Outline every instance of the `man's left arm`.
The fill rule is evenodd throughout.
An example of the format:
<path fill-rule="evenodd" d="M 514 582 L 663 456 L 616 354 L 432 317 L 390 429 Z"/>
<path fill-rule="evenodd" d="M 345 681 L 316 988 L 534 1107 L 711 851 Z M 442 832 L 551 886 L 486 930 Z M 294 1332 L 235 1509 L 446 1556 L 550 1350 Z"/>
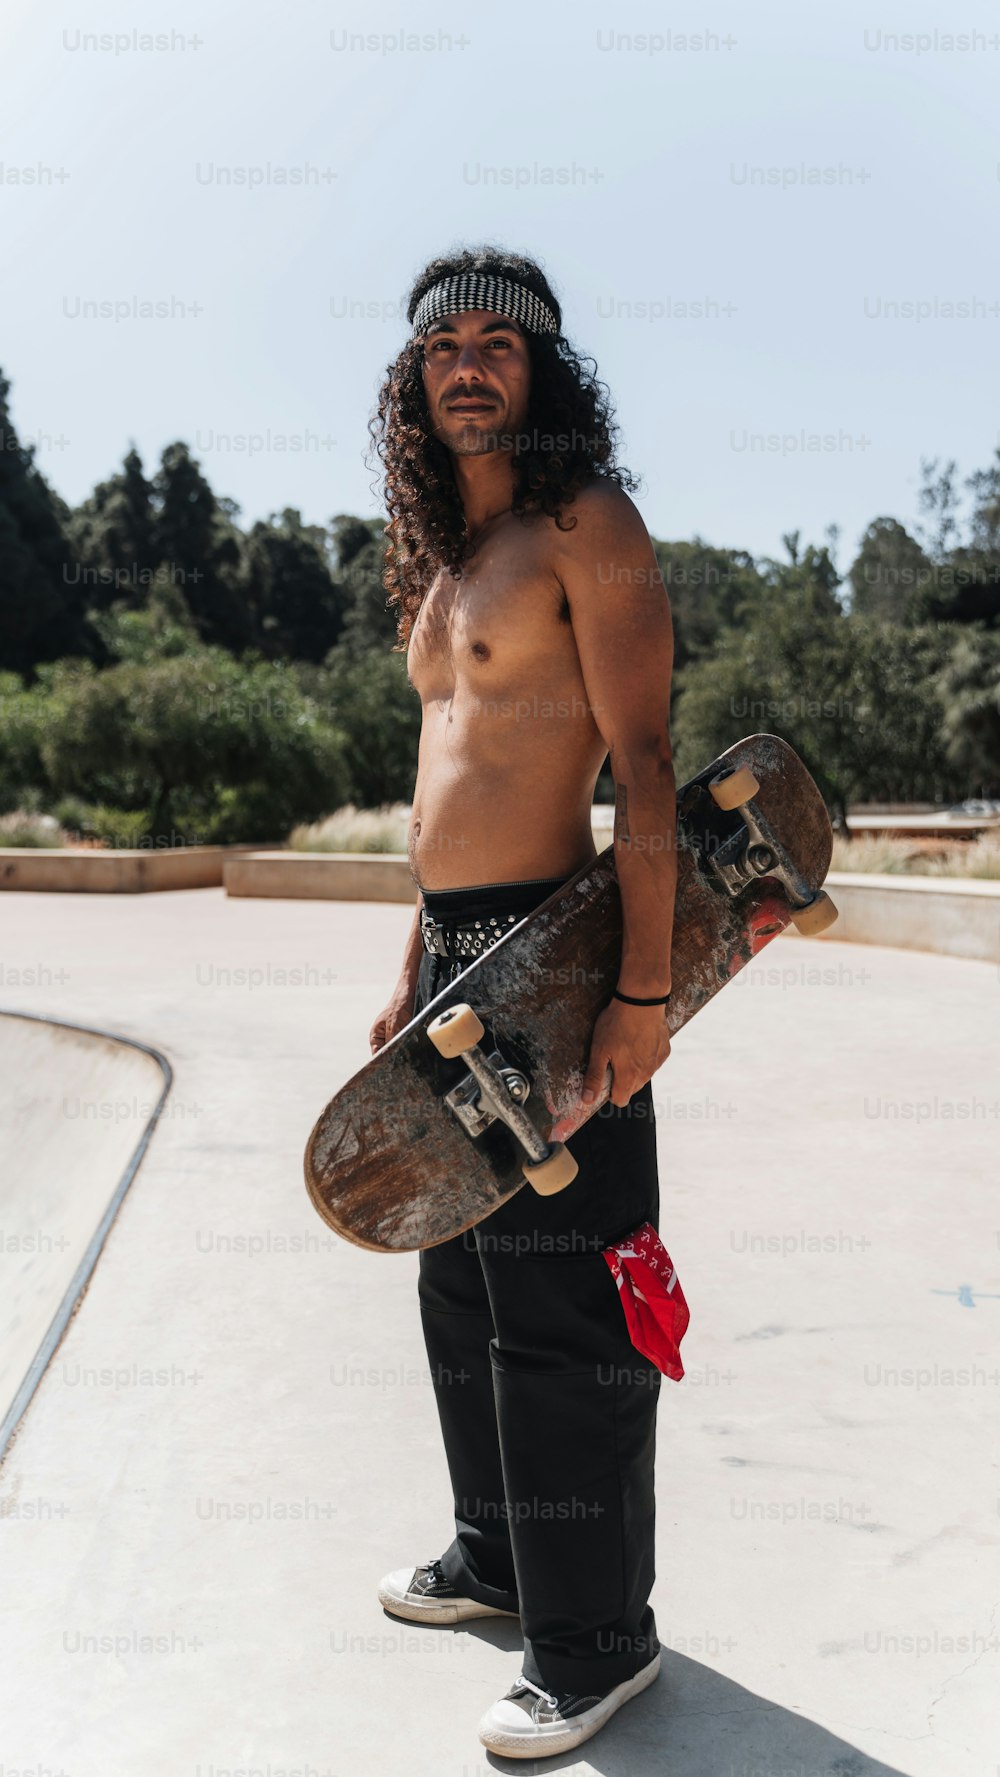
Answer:
<path fill-rule="evenodd" d="M 614 853 L 623 911 L 623 952 L 617 988 L 636 999 L 667 996 L 671 987 L 670 955 L 676 882 L 676 797 L 669 728 L 673 638 L 669 601 L 646 528 L 628 495 L 608 485 L 585 491 L 570 508 L 579 520 L 575 528 L 559 535 L 557 568 L 567 597 L 589 705 L 608 748 L 615 787 Z M 582 1097 L 582 1107 L 594 1107 L 602 1095 L 608 1065 L 612 1068 L 611 1102 L 623 1107 L 665 1061 L 670 1049 L 665 1006 L 635 1007 L 613 998 L 596 1022 Z M 559 1140 L 581 1121 L 578 1114 L 561 1119 L 551 1132 Z"/>

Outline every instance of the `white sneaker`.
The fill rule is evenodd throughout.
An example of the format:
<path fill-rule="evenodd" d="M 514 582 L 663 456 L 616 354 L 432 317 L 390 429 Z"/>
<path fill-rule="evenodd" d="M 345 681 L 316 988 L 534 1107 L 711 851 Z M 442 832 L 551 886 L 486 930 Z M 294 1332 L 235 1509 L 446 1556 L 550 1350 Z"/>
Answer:
<path fill-rule="evenodd" d="M 514 1758 L 544 1758 L 571 1751 L 598 1732 L 621 1705 L 652 1684 L 659 1672 L 660 1652 L 636 1675 L 602 1695 L 552 1694 L 541 1689 L 520 1675 L 503 1699 L 494 1704 L 480 1722 L 479 1740 L 492 1752 Z"/>
<path fill-rule="evenodd" d="M 396 1570 L 383 1578 L 378 1589 L 378 1598 L 385 1609 L 394 1615 L 410 1621 L 434 1624 L 448 1624 L 470 1619 L 494 1616 L 516 1617 L 517 1613 L 499 1609 L 460 1595 L 445 1576 L 437 1559 L 416 1568 Z"/>

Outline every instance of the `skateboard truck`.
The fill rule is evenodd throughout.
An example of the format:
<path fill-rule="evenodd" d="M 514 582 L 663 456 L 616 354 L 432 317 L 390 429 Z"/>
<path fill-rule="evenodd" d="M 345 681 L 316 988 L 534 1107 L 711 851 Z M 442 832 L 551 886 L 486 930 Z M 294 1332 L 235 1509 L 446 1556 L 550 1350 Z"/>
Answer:
<path fill-rule="evenodd" d="M 521 1107 L 531 1091 L 526 1074 L 504 1063 L 502 1055 L 494 1049 L 488 1056 L 479 1046 L 486 1031 L 472 1007 L 461 1003 L 442 1013 L 428 1025 L 427 1036 L 441 1055 L 448 1059 L 463 1057 L 470 1071 L 443 1100 L 474 1139 L 498 1119 L 505 1123 L 529 1157 L 521 1165 L 525 1177 L 540 1195 L 554 1194 L 569 1184 L 578 1172 L 578 1165 L 563 1143 L 547 1144 Z"/>
<path fill-rule="evenodd" d="M 766 875 L 776 878 L 783 886 L 791 908 L 792 921 L 803 936 L 815 936 L 829 928 L 838 917 L 838 910 L 826 891 L 812 892 L 793 868 L 752 802 L 761 785 L 749 767 L 739 766 L 712 779 L 708 786 L 711 797 L 721 810 L 739 812 L 744 823 L 745 833 L 735 833 L 707 857 L 710 867 L 730 895 L 736 896 L 753 882 Z"/>

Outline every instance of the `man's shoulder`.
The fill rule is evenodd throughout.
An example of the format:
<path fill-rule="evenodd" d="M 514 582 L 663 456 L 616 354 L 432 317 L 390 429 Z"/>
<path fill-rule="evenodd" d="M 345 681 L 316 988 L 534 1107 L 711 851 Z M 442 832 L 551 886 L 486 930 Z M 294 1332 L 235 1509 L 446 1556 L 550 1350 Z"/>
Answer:
<path fill-rule="evenodd" d="M 595 548 L 632 545 L 648 541 L 648 534 L 643 520 L 631 497 L 614 480 L 594 476 L 561 511 L 558 523 L 551 521 L 559 549 L 571 554 L 592 553 Z"/>

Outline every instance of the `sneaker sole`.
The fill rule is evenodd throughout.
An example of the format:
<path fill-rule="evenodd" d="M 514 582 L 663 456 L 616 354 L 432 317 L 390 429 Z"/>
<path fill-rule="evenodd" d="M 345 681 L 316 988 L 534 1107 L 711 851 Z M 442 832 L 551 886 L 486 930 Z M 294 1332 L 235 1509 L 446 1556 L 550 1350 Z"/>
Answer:
<path fill-rule="evenodd" d="M 500 1731 L 480 1730 L 479 1740 L 491 1752 L 514 1758 L 547 1758 L 571 1751 L 597 1733 L 627 1701 L 639 1694 L 655 1681 L 660 1669 L 660 1654 L 659 1650 L 651 1662 L 607 1700 L 596 1717 L 585 1724 L 571 1725 L 548 1733 L 544 1731 L 515 1735 Z"/>
<path fill-rule="evenodd" d="M 379 1602 L 389 1614 L 402 1620 L 433 1625 L 447 1625 L 467 1620 L 497 1616 L 517 1619 L 518 1613 L 491 1607 L 470 1599 L 439 1603 L 404 1600 L 380 1587 L 377 1594 Z"/>

